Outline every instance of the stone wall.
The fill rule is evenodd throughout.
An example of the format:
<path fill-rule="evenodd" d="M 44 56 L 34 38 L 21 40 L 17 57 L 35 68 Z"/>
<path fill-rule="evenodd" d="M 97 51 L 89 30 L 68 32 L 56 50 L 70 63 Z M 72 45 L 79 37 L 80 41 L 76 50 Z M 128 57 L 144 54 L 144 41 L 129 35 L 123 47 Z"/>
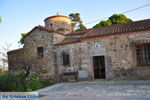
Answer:
<path fill-rule="evenodd" d="M 91 60 L 90 51 L 89 51 L 90 49 L 88 44 L 86 43 L 75 43 L 77 44 L 73 44 L 65 45 L 57 47 L 57 62 L 59 69 L 59 74 L 62 74 L 64 72 L 73 72 L 79 70 L 86 70 L 88 74 L 88 77 L 86 78 L 92 79 L 92 67 L 91 67 L 92 65 Z M 63 52 L 65 52 L 69 54 L 70 58 L 70 66 L 66 67 L 68 66 L 63 66 L 62 53 Z"/>
<path fill-rule="evenodd" d="M 25 43 L 25 44 L 22 50 L 26 51 L 24 52 L 23 52 L 25 56 L 24 58 L 23 56 L 23 60 L 25 64 L 25 65 L 30 64 L 32 66 L 31 71 L 31 73 L 34 73 L 39 75 L 43 77 L 44 78 L 48 78 L 55 77 L 56 72 L 55 67 L 55 49 L 53 39 L 53 34 L 55 33 L 51 33 L 47 31 L 46 31 L 36 28 L 36 29 L 31 32 L 33 33 L 31 33 L 24 39 Z M 19 69 L 20 65 L 19 67 L 16 62 L 17 62 L 21 61 L 20 60 L 21 54 L 21 52 L 15 52 L 17 53 L 12 53 L 9 58 L 10 63 L 14 58 L 16 60 L 15 64 L 17 64 L 12 67 L 18 67 Z M 42 59 L 42 57 L 38 57 L 37 48 L 38 47 L 43 47 L 44 51 L 43 50 L 44 55 Z M 11 67 L 11 62 L 10 65 Z"/>
<path fill-rule="evenodd" d="M 72 69 L 72 71 L 76 69 L 80 70 L 84 70 L 88 71 L 89 75 L 89 78 L 94 78 L 93 65 L 93 56 L 104 56 L 105 58 L 106 79 L 139 79 L 146 78 L 150 77 L 149 70 L 150 68 L 148 67 L 137 67 L 135 59 L 134 50 L 135 46 L 132 45 L 132 41 L 137 40 L 142 40 L 149 39 L 150 41 L 150 31 L 146 31 L 144 32 L 138 32 L 125 34 L 119 35 L 106 36 L 98 38 L 90 39 L 81 41 L 81 43 L 76 43 L 59 46 L 57 49 L 57 55 L 58 59 L 57 61 L 59 68 L 59 73 L 60 73 L 71 70 L 69 69 Z M 70 55 L 70 66 L 72 67 L 65 67 L 62 65 L 62 61 L 61 52 L 63 51 L 68 52 Z M 101 43 L 101 47 L 100 48 L 96 48 L 94 47 L 94 43 L 97 42 L 97 41 Z"/>
<path fill-rule="evenodd" d="M 122 68 L 114 69 L 114 75 L 115 79 L 119 80 L 122 79 L 127 79 L 125 80 L 130 79 L 136 80 L 135 79 L 137 80 L 150 79 L 150 66 L 144 67 L 140 66 L 142 67 L 137 67 L 126 69 Z"/>
<path fill-rule="evenodd" d="M 63 39 L 64 41 L 65 36 L 63 35 L 57 34 L 59 33 L 55 33 L 53 34 L 54 44 L 56 44 L 62 41 Z"/>
<path fill-rule="evenodd" d="M 105 67 L 106 79 L 146 79 L 150 78 L 150 66 L 137 67 L 134 49 L 135 49 L 135 45 L 131 44 L 135 41 L 137 41 L 150 40 L 150 31 L 137 32 L 118 35 L 106 36 L 94 38 L 83 40 L 81 42 L 77 43 L 68 44 L 60 46 L 55 46 L 53 45 L 59 41 L 63 40 L 64 36 L 49 32 L 39 29 L 35 29 L 34 31 L 25 38 L 25 44 L 23 48 L 23 49 L 18 50 L 14 51 L 8 53 L 9 61 L 9 65 L 10 71 L 14 71 L 18 68 L 22 68 L 20 63 L 17 63 L 23 61 L 28 61 L 33 66 L 32 69 L 32 73 L 37 73 L 44 78 L 57 77 L 64 72 L 74 72 L 78 70 L 83 71 L 88 73 L 87 78 L 89 80 L 94 79 L 93 62 L 93 56 L 104 56 L 105 58 Z M 63 52 L 68 53 L 70 58 L 70 65 L 68 66 L 63 66 L 63 59 L 62 54 Z M 37 53 L 37 47 L 43 47 L 44 49 L 44 57 L 42 58 L 38 58 Z M 95 48 L 94 44 L 96 43 L 94 42 L 100 42 L 100 46 L 99 48 Z"/>
<path fill-rule="evenodd" d="M 61 16 L 58 16 L 50 18 L 46 20 L 45 21 L 45 27 L 46 27 L 53 30 L 60 32 L 63 32 L 65 34 L 70 33 L 72 31 L 71 28 L 72 30 L 71 25 L 71 19 L 66 17 Z"/>
<path fill-rule="evenodd" d="M 19 49 L 17 50 L 13 50 L 15 51 L 8 52 L 8 60 L 9 72 L 11 73 L 15 73 L 19 70 L 23 68 L 23 63 L 20 61 L 24 60 L 24 58 L 23 51 L 24 53 L 23 49 Z"/>
<path fill-rule="evenodd" d="M 102 51 L 98 54 L 101 55 L 102 52 L 104 52 L 106 68 L 106 78 L 109 79 L 138 79 L 150 77 L 149 71 L 147 67 L 137 67 L 136 61 L 135 58 L 135 46 L 132 45 L 132 42 L 136 40 L 141 40 L 139 41 L 146 40 L 150 40 L 150 31 L 144 31 L 146 32 L 141 32 L 131 33 L 120 35 L 115 35 L 103 37 L 88 41 L 92 44 L 90 48 L 94 48 L 93 47 L 95 41 L 99 41 L 100 42 L 102 47 L 98 49 L 100 50 L 98 51 Z M 104 50 L 101 49 L 104 48 L 105 48 L 106 52 L 106 55 L 104 51 Z M 91 50 L 95 52 L 97 51 Z"/>
<path fill-rule="evenodd" d="M 41 72 L 44 76 L 45 77 L 55 77 L 55 50 L 53 38 L 53 34 L 54 34 L 56 33 L 51 33 L 43 30 L 37 29 L 27 37 L 25 39 L 25 44 L 24 48 L 28 48 L 30 49 L 30 53 L 31 51 L 33 56 L 34 55 L 38 60 L 43 61 L 43 64 L 41 64 L 41 68 L 42 68 Z M 44 51 L 43 50 L 44 56 L 43 58 L 38 58 L 37 55 L 37 47 L 43 47 Z M 37 64 L 38 66 L 38 63 Z"/>

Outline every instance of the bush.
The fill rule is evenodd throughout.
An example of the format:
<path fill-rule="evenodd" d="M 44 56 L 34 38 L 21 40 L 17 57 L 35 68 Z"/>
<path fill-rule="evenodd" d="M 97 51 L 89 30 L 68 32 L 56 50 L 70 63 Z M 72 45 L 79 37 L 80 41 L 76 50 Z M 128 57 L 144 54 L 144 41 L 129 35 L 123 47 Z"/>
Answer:
<path fill-rule="evenodd" d="M 6 70 L 2 70 L 0 67 L 0 75 L 6 73 L 8 72 Z"/>
<path fill-rule="evenodd" d="M 11 91 L 12 89 L 15 85 L 18 86 L 17 77 L 12 75 L 7 74 L 9 73 L 5 73 L 1 75 L 0 76 L 0 90 L 3 91 Z"/>
<path fill-rule="evenodd" d="M 22 84 L 21 79 L 24 74 L 25 73 L 20 73 L 16 75 L 8 74 L 9 73 L 5 73 L 1 75 L 0 76 L 0 91 L 21 91 L 19 92 L 24 91 L 32 91 L 46 87 L 50 85 L 53 85 L 47 80 L 40 80 L 37 75 L 32 75 L 28 77 L 28 79 L 23 81 L 23 82 Z M 26 86 L 27 90 L 24 90 L 24 85 Z"/>

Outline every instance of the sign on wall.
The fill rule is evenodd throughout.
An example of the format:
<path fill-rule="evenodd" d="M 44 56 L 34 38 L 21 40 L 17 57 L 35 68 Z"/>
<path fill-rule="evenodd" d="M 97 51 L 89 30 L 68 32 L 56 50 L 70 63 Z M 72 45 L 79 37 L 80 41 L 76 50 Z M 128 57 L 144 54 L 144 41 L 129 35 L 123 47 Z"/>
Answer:
<path fill-rule="evenodd" d="M 84 70 L 80 70 L 78 71 L 79 75 L 79 78 L 88 78 L 88 71 Z"/>
<path fill-rule="evenodd" d="M 97 56 L 106 55 L 106 48 L 103 47 L 101 42 L 99 41 L 95 41 L 93 44 L 93 49 L 91 49 L 91 52 L 92 56 Z"/>
<path fill-rule="evenodd" d="M 99 42 L 95 42 L 94 44 L 95 48 L 100 48 L 101 47 L 101 43 Z"/>

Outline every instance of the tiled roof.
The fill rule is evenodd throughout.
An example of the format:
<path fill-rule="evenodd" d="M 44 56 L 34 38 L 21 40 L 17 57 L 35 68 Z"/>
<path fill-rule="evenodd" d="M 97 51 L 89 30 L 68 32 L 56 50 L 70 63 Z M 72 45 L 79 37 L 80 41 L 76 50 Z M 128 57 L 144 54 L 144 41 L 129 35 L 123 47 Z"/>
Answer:
<path fill-rule="evenodd" d="M 76 40 L 73 39 L 72 41 L 71 39 L 66 41 L 67 40 L 63 40 L 62 42 L 55 44 L 58 45 L 56 44 L 61 45 L 63 45 L 72 43 L 79 42 L 83 39 L 92 38 L 103 36 L 110 35 L 118 34 L 122 34 L 130 32 L 134 32 L 143 31 L 150 30 L 150 19 L 144 19 L 146 20 L 142 20 L 128 23 L 122 24 L 117 24 L 109 26 L 106 26 L 98 28 L 89 29 L 81 31 L 76 31 L 68 34 L 67 36 L 74 35 L 82 35 L 80 39 Z"/>
<path fill-rule="evenodd" d="M 31 33 L 37 28 L 45 31 L 59 33 L 57 34 L 64 35 L 63 33 L 57 32 L 53 30 L 51 30 L 43 26 L 39 25 L 40 26 L 36 26 L 30 31 L 28 33 L 25 37 L 24 35 L 24 39 L 26 37 Z"/>
<path fill-rule="evenodd" d="M 106 26 L 98 28 L 94 28 L 86 34 L 81 37 L 83 38 L 89 38 L 102 36 L 107 35 L 120 34 L 130 32 L 142 31 L 146 30 L 150 30 L 150 19 L 144 19 L 146 20 L 142 20 L 128 23 L 122 24 L 117 24 L 109 26 Z"/>
<path fill-rule="evenodd" d="M 72 32 L 68 34 L 65 35 L 67 36 L 80 35 L 82 35 L 90 31 L 92 29 L 86 29 L 82 30 L 79 30 Z"/>
<path fill-rule="evenodd" d="M 78 38 L 72 38 L 74 39 L 70 39 L 64 40 L 59 43 L 55 44 L 56 46 L 68 44 L 73 43 L 79 42 L 81 40 Z"/>
<path fill-rule="evenodd" d="M 83 30 L 78 30 L 67 34 L 65 35 L 69 38 L 67 39 L 65 39 L 59 43 L 58 43 L 54 45 L 60 46 L 58 45 L 63 45 L 73 43 L 79 42 L 80 40 L 80 38 L 70 38 L 67 36 L 71 36 L 84 35 L 86 33 L 87 33 L 92 29 L 87 29 Z"/>

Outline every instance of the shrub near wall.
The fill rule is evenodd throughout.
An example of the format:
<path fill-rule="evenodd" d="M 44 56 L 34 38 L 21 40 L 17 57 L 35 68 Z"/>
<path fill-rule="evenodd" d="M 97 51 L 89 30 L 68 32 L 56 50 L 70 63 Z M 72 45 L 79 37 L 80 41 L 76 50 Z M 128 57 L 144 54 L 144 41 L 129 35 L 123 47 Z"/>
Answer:
<path fill-rule="evenodd" d="M 24 80 L 23 83 L 20 81 L 22 80 L 20 80 L 23 75 L 23 73 L 22 73 L 15 75 L 10 74 L 6 73 L 2 74 L 0 76 L 0 92 L 4 92 L 8 91 L 6 92 L 12 91 L 16 92 L 18 91 L 23 92 L 21 91 L 32 91 L 46 87 L 50 85 L 52 85 L 52 83 L 51 83 L 47 80 L 39 80 L 36 75 L 33 75 L 28 78 L 28 80 Z M 25 90 L 24 87 L 25 85 L 27 89 Z"/>

